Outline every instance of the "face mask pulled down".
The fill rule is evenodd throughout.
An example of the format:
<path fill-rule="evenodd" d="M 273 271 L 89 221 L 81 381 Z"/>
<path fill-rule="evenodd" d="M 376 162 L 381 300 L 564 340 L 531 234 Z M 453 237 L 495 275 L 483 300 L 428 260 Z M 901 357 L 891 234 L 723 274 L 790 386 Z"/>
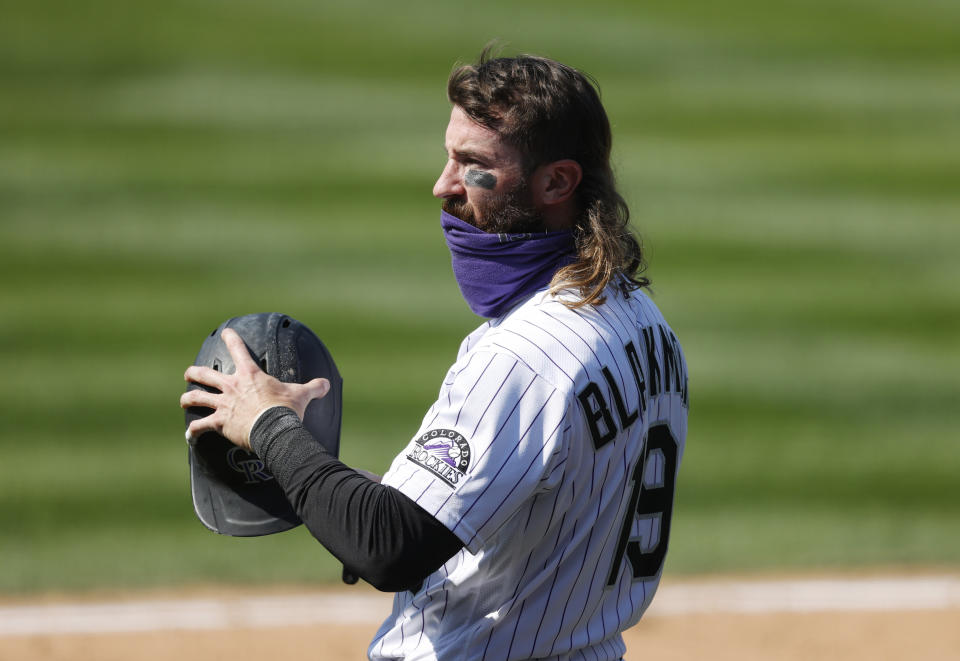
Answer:
<path fill-rule="evenodd" d="M 463 296 L 472 311 L 479 316 L 490 318 L 499 317 L 522 299 L 545 287 L 559 269 L 574 262 L 576 258 L 574 239 L 571 230 L 528 234 L 487 233 L 442 210 L 441 225 L 451 255 L 453 271 Z"/>

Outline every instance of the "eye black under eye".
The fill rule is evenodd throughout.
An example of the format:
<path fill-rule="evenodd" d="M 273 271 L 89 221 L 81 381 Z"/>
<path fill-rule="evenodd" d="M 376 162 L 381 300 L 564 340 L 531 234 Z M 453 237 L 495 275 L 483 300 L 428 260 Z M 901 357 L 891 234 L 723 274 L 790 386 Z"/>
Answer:
<path fill-rule="evenodd" d="M 494 190 L 497 184 L 497 180 L 496 176 L 489 172 L 483 170 L 471 169 L 464 174 L 464 183 L 466 186 L 483 188 L 489 190 Z"/>

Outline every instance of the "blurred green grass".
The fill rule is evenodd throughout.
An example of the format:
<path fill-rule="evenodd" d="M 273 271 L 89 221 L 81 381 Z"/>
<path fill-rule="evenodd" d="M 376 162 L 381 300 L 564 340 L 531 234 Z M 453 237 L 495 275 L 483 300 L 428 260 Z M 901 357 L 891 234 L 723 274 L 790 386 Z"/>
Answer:
<path fill-rule="evenodd" d="M 194 582 L 326 582 L 338 579 L 337 563 L 302 530 L 253 541 L 216 537 L 196 522 L 190 505 L 178 399 L 183 373 L 206 333 L 227 317 L 254 311 L 283 310 L 313 327 L 332 350 L 345 380 L 343 456 L 351 464 L 381 472 L 416 428 L 464 334 L 479 322 L 458 298 L 430 189 L 442 163 L 446 76 L 455 61 L 471 61 L 486 41 L 498 36 L 510 51 L 541 52 L 580 67 L 598 78 L 615 133 L 615 160 L 621 184 L 648 247 L 656 298 L 683 342 L 691 370 L 691 432 L 681 478 L 667 571 L 694 572 L 885 566 L 956 566 L 960 559 L 960 445 L 960 221 L 960 6 L 939 0 L 800 2 L 413 3 L 280 1 L 131 3 L 0 0 L 0 403 L 0 593 L 170 585 Z"/>

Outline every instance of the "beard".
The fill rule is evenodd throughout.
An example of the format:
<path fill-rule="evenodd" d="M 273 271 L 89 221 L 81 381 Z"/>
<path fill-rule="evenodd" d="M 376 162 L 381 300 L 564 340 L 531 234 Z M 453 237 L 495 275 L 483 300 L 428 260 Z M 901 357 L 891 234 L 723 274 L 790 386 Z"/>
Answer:
<path fill-rule="evenodd" d="M 445 212 L 458 218 L 487 233 L 526 233 L 545 232 L 546 225 L 542 214 L 533 207 L 530 191 L 525 180 L 521 180 L 513 188 L 494 196 L 480 204 L 471 205 L 465 197 L 445 198 L 442 203 L 442 208 Z"/>

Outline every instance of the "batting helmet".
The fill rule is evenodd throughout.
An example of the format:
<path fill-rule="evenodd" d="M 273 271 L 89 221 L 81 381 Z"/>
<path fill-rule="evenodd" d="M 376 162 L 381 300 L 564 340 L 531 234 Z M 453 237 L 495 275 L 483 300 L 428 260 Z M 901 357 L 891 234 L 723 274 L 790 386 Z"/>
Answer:
<path fill-rule="evenodd" d="M 301 523 L 282 490 L 259 457 L 236 446 L 219 434 L 208 432 L 189 442 L 189 460 L 192 497 L 196 515 L 206 527 L 220 534 L 235 536 L 261 536 L 289 530 Z M 309 403 L 302 422 L 314 438 L 331 454 L 338 457 L 342 399 L 342 381 L 330 353 L 316 335 L 301 322 L 279 313 L 261 313 L 232 318 L 223 323 L 204 340 L 194 364 L 209 367 L 229 374 L 235 371 L 234 362 L 221 338 L 224 329 L 231 328 L 241 336 L 253 358 L 265 372 L 284 382 L 305 383 L 317 377 L 329 379 L 331 386 L 327 396 Z M 191 407 L 186 410 L 186 425 L 213 412 L 210 408 Z M 186 390 L 206 387 L 191 382 Z"/>

